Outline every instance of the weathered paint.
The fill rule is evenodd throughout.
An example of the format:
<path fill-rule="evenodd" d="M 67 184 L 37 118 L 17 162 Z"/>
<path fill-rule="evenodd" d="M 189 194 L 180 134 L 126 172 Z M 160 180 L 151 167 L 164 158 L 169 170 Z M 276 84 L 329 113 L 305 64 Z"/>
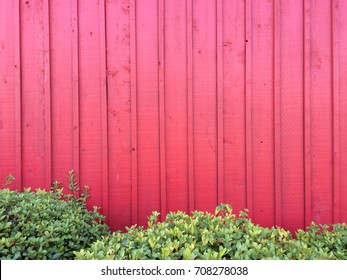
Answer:
<path fill-rule="evenodd" d="M 147 217 L 155 210 L 165 213 L 169 211 L 213 210 L 218 203 L 230 203 L 237 212 L 247 207 L 254 222 L 267 226 L 278 225 L 292 230 L 302 228 L 312 220 L 320 223 L 347 222 L 347 81 L 343 78 L 347 73 L 347 1 L 337 0 L 314 1 L 264 0 L 114 0 L 38 0 L 14 1 L 0 0 L 0 179 L 2 183 L 11 172 L 16 178 L 11 188 L 21 190 L 25 187 L 49 189 L 51 181 L 60 180 L 67 187 L 67 171 L 74 168 L 79 184 L 91 186 L 91 197 L 87 204 L 99 206 L 112 229 L 121 229 L 132 224 L 146 224 Z"/>

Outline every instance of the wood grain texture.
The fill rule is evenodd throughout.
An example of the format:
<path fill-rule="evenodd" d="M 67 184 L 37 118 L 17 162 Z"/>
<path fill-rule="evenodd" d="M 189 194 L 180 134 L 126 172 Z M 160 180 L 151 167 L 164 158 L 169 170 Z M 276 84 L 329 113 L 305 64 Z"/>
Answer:
<path fill-rule="evenodd" d="M 252 51 L 252 65 L 251 69 L 252 81 L 252 94 L 251 101 L 252 119 L 251 117 L 252 127 L 252 161 L 253 177 L 252 181 L 253 203 L 252 202 L 253 212 L 252 217 L 265 225 L 271 225 L 275 223 L 275 197 L 274 176 L 275 172 L 274 155 L 274 121 L 273 117 L 274 107 L 274 98 L 273 94 L 274 86 L 273 59 L 274 55 L 273 16 L 274 2 L 252 1 Z"/>
<path fill-rule="evenodd" d="M 52 182 L 52 134 L 51 129 L 52 125 L 51 112 L 51 67 L 50 65 L 51 61 L 50 51 L 51 53 L 50 42 L 50 10 L 49 1 L 45 0 L 43 3 L 43 48 L 44 58 L 43 56 L 44 72 L 44 89 L 45 101 L 44 105 L 45 113 L 45 122 L 44 126 L 45 134 L 45 141 L 44 139 L 45 147 L 45 180 L 44 178 L 46 188 L 49 188 Z"/>
<path fill-rule="evenodd" d="M 163 213 L 167 213 L 167 194 L 166 165 L 166 144 L 165 121 L 165 108 L 166 104 L 165 99 L 165 11 L 165 0 L 159 0 L 158 3 L 158 72 L 159 110 L 159 126 L 160 166 L 160 211 Z M 162 220 L 166 219 L 163 214 L 160 218 Z"/>
<path fill-rule="evenodd" d="M 50 189 L 51 181 L 60 180 L 67 194 L 67 171 L 73 169 L 80 187 L 88 184 L 91 189 L 87 207 L 98 206 L 112 229 L 122 229 L 133 224 L 146 225 L 148 216 L 154 211 L 162 212 L 161 219 L 170 211 L 214 210 L 218 203 L 231 203 L 235 213 L 247 207 L 253 221 L 264 226 L 280 225 L 293 231 L 306 226 L 313 220 L 318 223 L 347 222 L 347 130 L 347 84 L 344 78 L 347 62 L 347 44 L 346 1 L 336 0 L 274 1 L 256 0 L 236 1 L 216 0 L 126 0 L 114 1 L 58 0 L 0 1 L 0 174 L 1 183 L 10 172 L 17 178 L 10 188 L 21 190 L 25 187 Z"/>
<path fill-rule="evenodd" d="M 158 1 L 154 0 L 146 1 L 136 1 L 136 37 L 137 43 L 136 47 L 137 83 L 137 134 L 138 171 L 137 175 L 138 185 L 138 212 L 142 214 L 137 218 L 140 224 L 147 224 L 147 217 L 151 215 L 153 209 L 160 209 L 160 153 L 159 90 L 159 73 L 158 64 L 159 60 L 158 45 Z"/>
<path fill-rule="evenodd" d="M 312 181 L 311 183 L 312 205 L 312 219 L 319 223 L 331 223 L 333 216 L 333 138 L 333 118 L 332 67 L 332 56 L 331 47 L 332 49 L 331 20 L 332 8 L 331 1 L 320 1 L 322 2 L 311 1 L 311 59 L 310 63 L 311 67 L 311 152 Z M 322 20 L 328 24 L 321 25 Z"/>
<path fill-rule="evenodd" d="M 339 192 L 340 198 L 340 221 L 346 221 L 347 217 L 347 188 L 345 187 L 347 179 L 347 126 L 345 125 L 347 122 L 347 95 L 342 93 L 347 92 L 347 81 L 344 77 L 344 73 L 347 73 L 347 28 L 346 30 L 347 23 L 347 19 L 344 15 L 347 8 L 347 1 L 339 1 L 338 4 L 338 38 L 339 72 L 340 106 L 339 105 L 340 113 L 340 120 L 339 143 L 339 150 L 340 166 L 339 170 L 340 176 L 340 188 Z"/>
<path fill-rule="evenodd" d="M 138 143 L 137 120 L 137 106 L 138 108 L 137 99 L 137 59 L 136 55 L 137 51 L 136 44 L 137 44 L 136 31 L 136 0 L 131 0 L 129 4 L 130 4 L 130 64 L 131 66 L 130 71 L 131 109 L 131 171 L 131 206 L 132 224 L 138 224 Z"/>
<path fill-rule="evenodd" d="M 194 100 L 193 95 L 193 0 L 187 0 L 186 17 L 186 27 L 187 61 L 187 123 L 188 135 L 187 139 L 188 145 L 188 176 L 189 184 L 188 182 L 189 194 L 189 211 L 193 211 L 195 208 L 195 185 L 194 162 L 194 127 L 193 104 Z"/>
<path fill-rule="evenodd" d="M 335 0 L 336 1 L 332 1 L 331 27 L 332 31 L 332 39 L 331 43 L 332 47 L 332 69 L 333 67 L 332 76 L 333 110 L 333 118 L 332 122 L 333 136 L 333 201 L 333 222 L 336 223 L 340 220 L 340 210 L 341 206 L 340 197 L 340 133 L 340 67 L 339 59 L 340 59 L 339 51 L 340 53 L 339 44 L 339 1 Z"/>
<path fill-rule="evenodd" d="M 175 211 L 179 210 L 188 211 L 190 199 L 194 200 L 194 192 L 190 189 L 194 185 L 189 181 L 193 179 L 193 173 L 189 173 L 192 169 L 193 165 L 188 164 L 188 143 L 191 139 L 192 135 L 188 135 L 188 95 L 192 93 L 188 89 L 188 80 L 187 76 L 188 70 L 191 65 L 187 63 L 189 54 L 187 51 L 187 4 L 185 1 L 165 0 L 164 40 L 165 48 L 165 68 L 164 72 L 165 76 L 165 132 L 166 182 L 167 211 Z"/>
<path fill-rule="evenodd" d="M 132 196 L 132 191 L 136 191 L 136 175 L 134 175 L 134 181 L 132 181 L 132 172 L 136 173 L 136 152 L 132 152 L 132 143 L 136 148 L 136 130 L 132 131 L 133 127 L 132 120 L 136 123 L 136 99 L 132 100 L 136 96 L 136 63 L 135 57 L 131 57 L 131 50 L 135 56 L 134 34 L 129 31 L 133 28 L 134 21 L 130 22 L 130 16 L 134 7 L 130 1 L 121 2 L 117 1 L 114 2 L 106 1 L 106 19 L 107 77 L 108 137 L 109 179 L 109 210 L 110 216 L 117 216 L 117 221 L 112 219 L 108 222 L 112 227 L 117 226 L 123 229 L 128 224 L 132 223 L 132 205 L 134 205 L 134 221 L 136 218 L 136 200 L 133 204 L 132 198 L 137 199 L 136 195 Z M 134 92 L 130 91 L 135 87 Z M 134 160 L 134 164 L 132 166 L 132 160 Z M 132 93 L 135 93 L 133 98 Z"/>
<path fill-rule="evenodd" d="M 0 12 L 0 36 L 1 40 L 0 57 L 0 69 L 1 73 L 0 92 L 0 100 L 1 104 L 0 115 L 0 135 L 1 143 L 0 148 L 1 160 L 3 165 L 0 169 L 0 175 L 1 185 L 5 182 L 7 176 L 11 174 L 17 179 L 14 184 L 7 186 L 12 189 L 21 188 L 21 179 L 22 175 L 21 168 L 21 162 L 22 158 L 21 151 L 21 84 L 20 69 L 21 65 L 20 56 L 21 45 L 20 36 L 20 11 L 18 2 L 1 1 L 0 4 L 2 8 Z"/>
<path fill-rule="evenodd" d="M 193 54 L 193 129 L 194 140 L 193 142 L 194 148 L 194 184 L 195 208 L 201 210 L 213 211 L 217 202 L 217 110 L 216 86 L 217 80 L 216 73 L 217 63 L 216 58 L 217 54 L 216 43 L 216 29 L 217 25 L 216 20 L 216 1 L 199 1 L 195 0 L 193 3 L 193 44 L 192 48 Z"/>
<path fill-rule="evenodd" d="M 79 103 L 75 104 L 76 90 L 74 79 L 78 78 L 78 74 L 74 68 L 78 66 L 73 56 L 78 54 L 75 38 L 77 31 L 75 25 L 71 26 L 76 15 L 77 10 L 73 8 L 75 3 L 64 1 L 50 1 L 50 31 L 49 42 L 51 46 L 50 51 L 50 73 L 51 81 L 50 85 L 51 99 L 51 135 L 52 139 L 51 144 L 52 180 L 61 182 L 63 187 L 67 189 L 68 181 L 68 170 L 74 170 L 76 175 L 76 179 L 79 183 L 79 170 L 74 161 L 75 153 L 75 147 L 79 147 L 79 143 L 74 143 L 75 134 L 79 129 L 79 123 L 75 123 L 75 114 L 79 112 Z"/>
<path fill-rule="evenodd" d="M 101 136 L 102 170 L 102 214 L 106 217 L 105 222 L 108 223 L 109 221 L 109 155 L 108 132 L 108 95 L 107 80 L 108 82 L 106 71 L 107 71 L 106 48 L 106 3 L 104 0 L 100 0 L 98 4 L 99 4 L 99 38 L 100 60 L 100 79 L 101 111 Z"/>
<path fill-rule="evenodd" d="M 217 1 L 216 14 L 216 37 L 217 59 L 217 71 L 217 109 L 217 204 L 224 203 L 225 198 L 224 195 L 224 103 L 223 80 L 224 76 L 223 63 L 223 1 Z"/>
<path fill-rule="evenodd" d="M 304 135 L 304 165 L 305 187 L 305 225 L 309 225 L 312 219 L 312 195 L 311 191 L 312 185 L 311 146 L 311 79 L 311 4 L 311 0 L 305 0 L 304 3 L 304 66 Z"/>
<path fill-rule="evenodd" d="M 304 185 L 305 181 L 304 172 L 304 113 L 304 42 L 303 9 L 303 2 L 290 3 L 288 0 L 281 3 L 282 18 L 281 16 L 281 46 L 280 64 L 281 68 L 280 75 L 281 81 L 280 85 L 281 101 L 281 127 L 280 131 L 281 159 L 281 176 L 282 180 L 281 184 L 282 224 L 294 231 L 297 227 L 304 228 L 305 198 L 305 192 Z"/>
<path fill-rule="evenodd" d="M 253 217 L 253 149 L 252 132 L 253 128 L 252 123 L 252 89 L 252 64 L 253 66 L 252 57 L 253 44 L 252 23 L 252 8 L 251 1 L 249 0 L 245 2 L 245 47 L 246 51 L 245 80 L 246 84 L 245 89 L 245 131 L 246 153 L 246 192 L 246 207 L 249 211 L 250 217 Z"/>
<path fill-rule="evenodd" d="M 282 226 L 282 162 L 281 139 L 281 69 L 281 23 L 281 1 L 275 1 L 273 9 L 274 13 L 273 18 L 273 47 L 274 51 L 273 58 L 273 73 L 274 77 L 273 81 L 274 101 L 274 114 L 273 118 L 274 122 L 273 126 L 274 130 L 274 174 L 275 196 L 275 222 L 277 226 Z"/>
<path fill-rule="evenodd" d="M 246 135 L 246 128 L 248 132 L 250 123 L 246 123 L 246 117 L 249 122 L 251 115 L 249 99 L 251 92 L 250 84 L 251 80 L 249 68 L 246 69 L 246 64 L 251 66 L 251 46 L 246 41 L 246 17 L 248 22 L 245 12 L 245 1 L 224 1 L 223 4 L 223 131 L 223 135 L 224 183 L 224 202 L 232 205 L 236 213 L 246 208 L 247 196 L 251 201 L 251 182 L 248 186 L 247 179 L 252 180 L 250 166 L 245 164 L 251 160 L 251 149 L 246 148 L 246 137 L 248 146 L 250 142 L 249 134 Z M 246 86 L 246 75 L 249 83 Z M 220 136 L 217 141 L 221 141 Z M 248 99 L 246 104 L 246 97 Z"/>
<path fill-rule="evenodd" d="M 45 1 L 39 1 L 33 2 L 25 1 L 21 1 L 20 4 L 21 17 L 20 15 L 21 45 L 21 115 L 22 125 L 21 129 L 22 137 L 22 183 L 23 187 L 28 187 L 49 189 L 51 185 L 47 185 L 46 176 L 49 176 L 50 162 L 48 153 L 50 144 L 46 131 L 46 125 L 50 123 L 50 116 L 49 99 L 50 97 L 47 91 L 47 80 L 49 73 L 47 62 L 48 55 L 46 51 L 48 26 L 44 26 L 47 24 L 47 6 Z"/>

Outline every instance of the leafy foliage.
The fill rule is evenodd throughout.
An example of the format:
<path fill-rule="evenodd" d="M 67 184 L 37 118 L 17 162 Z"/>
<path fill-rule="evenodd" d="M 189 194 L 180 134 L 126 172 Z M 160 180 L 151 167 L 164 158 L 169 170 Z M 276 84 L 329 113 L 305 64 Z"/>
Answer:
<path fill-rule="evenodd" d="M 15 178 L 12 174 L 8 174 L 10 175 L 7 175 L 5 179 L 5 183 L 1 185 L 3 186 L 2 187 L 8 186 L 8 185 L 12 184 L 12 183 L 15 179 Z"/>
<path fill-rule="evenodd" d="M 87 260 L 92 259 L 104 260 L 123 259 L 133 260 L 138 259 L 183 259 L 188 260 L 199 259 L 206 260 L 235 259 L 239 260 L 258 259 L 331 259 L 346 258 L 347 255 L 345 251 L 334 253 L 334 248 L 327 249 L 322 245 L 318 249 L 315 237 L 310 233 L 298 232 L 299 238 L 294 239 L 290 232 L 278 227 L 266 228 L 253 224 L 247 215 L 247 211 L 240 212 L 239 216 L 234 215 L 230 205 L 222 204 L 216 208 L 215 214 L 194 211 L 191 216 L 179 211 L 175 213 L 169 213 L 164 222 L 157 222 L 158 212 L 154 212 L 148 219 L 148 228 L 133 226 L 123 233 L 118 231 L 93 243 L 89 249 L 83 249 L 75 253 L 77 259 Z M 347 233 L 345 225 L 341 225 L 338 229 L 336 225 L 336 232 L 344 231 L 343 235 L 345 238 Z"/>
<path fill-rule="evenodd" d="M 337 259 L 347 259 L 347 225 L 343 223 L 344 224 L 333 224 L 332 226 L 324 225 L 317 225 L 313 221 L 306 231 L 300 230 L 297 233 L 297 239 L 305 243 L 309 247 L 314 248 L 318 251 L 320 251 L 333 256 Z"/>
<path fill-rule="evenodd" d="M 74 259 L 73 251 L 79 250 L 89 246 L 93 242 L 110 233 L 107 225 L 100 223 L 105 218 L 98 213 L 98 209 L 95 206 L 93 211 L 88 211 L 85 204 L 86 194 L 78 199 L 77 194 L 76 185 L 72 173 L 69 173 L 70 183 L 70 189 L 74 188 L 76 192 L 72 195 L 63 196 L 59 181 L 54 183 L 52 189 L 48 192 L 39 189 L 34 192 L 27 188 L 21 193 L 7 189 L 0 190 L 0 258 L 5 259 Z"/>
<path fill-rule="evenodd" d="M 295 259 L 347 259 L 347 224 L 319 225 L 313 223 L 305 230 L 298 230 L 294 239 L 290 232 L 278 227 L 266 228 L 253 224 L 249 218 L 247 210 L 240 212 L 238 216 L 233 214 L 231 205 L 222 204 L 217 207 L 214 214 L 206 212 L 195 211 L 188 215 L 183 212 L 169 213 L 164 222 L 158 222 L 159 213 L 155 211 L 148 219 L 148 228 L 133 225 L 124 232 L 118 231 L 111 234 L 107 225 L 103 224 L 104 217 L 98 213 L 98 209 L 94 207 L 93 211 L 88 211 L 85 203 L 88 196 L 89 186 L 84 186 L 81 191 L 76 181 L 74 173 L 72 169 L 68 174 L 70 194 L 64 195 L 60 182 L 54 182 L 49 192 L 39 189 L 34 192 L 27 188 L 21 193 L 7 189 L 0 190 L 0 259 L 62 259 L 103 260 L 124 259 L 128 260 L 149 259 L 219 260 L 224 259 L 246 260 L 251 259 L 282 259 L 286 260 Z M 15 178 L 10 174 L 2 185 L 5 189 Z"/>

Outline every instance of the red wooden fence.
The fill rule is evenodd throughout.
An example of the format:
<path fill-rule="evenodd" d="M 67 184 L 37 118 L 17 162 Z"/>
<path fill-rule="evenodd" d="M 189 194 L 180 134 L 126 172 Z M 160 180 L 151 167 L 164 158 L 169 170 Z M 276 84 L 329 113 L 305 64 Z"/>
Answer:
<path fill-rule="evenodd" d="M 254 221 L 265 226 L 278 225 L 291 229 L 303 227 L 312 220 L 323 223 L 347 221 L 347 81 L 347 42 L 347 0 L 305 0 L 301 1 L 279 0 L 74 0 L 0 0 L 0 179 L 3 183 L 10 172 L 17 178 L 11 188 L 38 187 L 49 189 L 52 181 L 59 180 L 67 187 L 67 170 L 75 169 L 79 183 L 91 186 L 89 205 L 98 205 L 113 229 L 133 224 L 144 224 L 153 209 L 163 213 L 173 210 L 213 210 L 218 203 L 230 203 L 236 211 L 248 208 Z"/>

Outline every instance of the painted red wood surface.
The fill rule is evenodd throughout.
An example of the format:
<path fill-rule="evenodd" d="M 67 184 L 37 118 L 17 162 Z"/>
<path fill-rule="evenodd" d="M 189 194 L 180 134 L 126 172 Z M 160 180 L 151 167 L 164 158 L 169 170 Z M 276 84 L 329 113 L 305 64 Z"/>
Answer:
<path fill-rule="evenodd" d="M 21 190 L 25 187 L 49 189 L 51 182 L 59 179 L 67 187 L 67 171 L 74 168 L 79 184 L 91 186 L 91 197 L 87 204 L 99 206 L 112 229 L 121 229 L 132 224 L 146 224 L 147 217 L 155 210 L 165 213 L 169 211 L 213 210 L 218 203 L 230 203 L 237 212 L 247 207 L 254 221 L 265 226 L 278 225 L 292 230 L 302 228 L 312 220 L 321 223 L 347 222 L 347 92 L 347 2 L 342 0 L 302 1 L 276 0 L 118 0 L 32 0 L 14 1 L 0 0 L 0 181 L 4 182 L 6 175 L 12 174 L 17 178 L 10 188 Z"/>

